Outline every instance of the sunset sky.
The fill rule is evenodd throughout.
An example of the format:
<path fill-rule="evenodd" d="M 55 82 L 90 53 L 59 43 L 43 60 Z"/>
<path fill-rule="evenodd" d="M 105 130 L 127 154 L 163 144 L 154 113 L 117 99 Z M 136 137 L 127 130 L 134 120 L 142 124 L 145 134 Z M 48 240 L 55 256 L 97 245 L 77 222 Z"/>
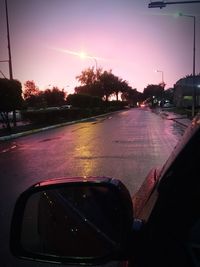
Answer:
<path fill-rule="evenodd" d="M 193 20 L 187 17 L 174 17 L 177 12 L 196 16 L 196 73 L 200 73 L 200 4 L 180 5 L 171 5 L 161 9 L 148 9 L 149 0 L 20 0 L 8 0 L 10 27 L 11 46 L 14 78 L 20 80 L 22 84 L 28 80 L 34 80 L 39 89 L 45 89 L 52 86 L 57 86 L 65 89 L 68 93 L 72 93 L 75 86 L 79 85 L 75 77 L 80 74 L 83 69 L 97 65 L 105 70 L 111 70 L 114 74 L 127 81 L 129 85 L 141 92 L 149 84 L 158 84 L 162 79 L 162 73 L 154 70 L 162 70 L 164 74 L 164 80 L 167 88 L 172 87 L 177 80 L 188 74 L 192 74 Z M 0 0 L 0 60 L 8 59 L 7 47 L 5 9 L 4 0 Z M 0 70 L 9 78 L 8 63 L 0 63 Z M 82 52 L 90 56 L 83 59 L 77 55 Z"/>

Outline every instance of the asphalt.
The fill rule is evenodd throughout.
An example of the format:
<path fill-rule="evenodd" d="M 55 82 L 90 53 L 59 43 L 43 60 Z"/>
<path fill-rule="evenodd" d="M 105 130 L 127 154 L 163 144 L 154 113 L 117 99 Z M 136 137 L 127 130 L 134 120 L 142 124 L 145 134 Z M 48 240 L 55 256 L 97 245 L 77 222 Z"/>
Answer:
<path fill-rule="evenodd" d="M 70 125 L 81 122 L 86 122 L 92 120 L 90 119 L 100 118 L 121 111 L 116 111 L 108 113 L 107 113 L 95 116 L 85 118 L 77 120 L 73 120 L 73 121 L 56 124 L 39 128 L 35 129 L 28 130 L 11 134 L 3 136 L 0 136 L 0 141 L 5 141 L 17 138 L 28 135 L 44 131 L 56 128 L 65 126 Z"/>
<path fill-rule="evenodd" d="M 82 119 L 53 125 L 29 130 L 11 134 L 3 136 L 0 136 L 0 141 L 5 141 L 28 135 L 56 128 L 74 124 L 80 122 L 88 121 L 95 118 L 103 117 L 111 114 L 116 112 L 111 112 L 113 113 L 108 113 L 100 115 Z M 172 120 L 184 127 L 187 128 L 191 122 L 191 120 L 189 119 L 184 115 L 177 114 L 170 111 L 162 109 L 157 109 L 153 111 L 165 119 Z M 116 111 L 119 112 L 121 111 Z"/>

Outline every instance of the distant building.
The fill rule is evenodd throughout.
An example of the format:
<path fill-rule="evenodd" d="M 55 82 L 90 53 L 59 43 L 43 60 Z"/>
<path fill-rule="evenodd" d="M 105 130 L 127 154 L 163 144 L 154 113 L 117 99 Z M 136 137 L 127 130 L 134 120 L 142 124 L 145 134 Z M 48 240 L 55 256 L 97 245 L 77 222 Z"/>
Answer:
<path fill-rule="evenodd" d="M 178 107 L 191 107 L 192 105 L 193 97 L 192 99 L 193 93 L 193 88 L 195 89 L 196 99 L 196 106 L 200 106 L 200 74 L 198 75 L 196 75 L 193 79 L 193 76 L 189 76 L 178 80 L 174 86 L 174 104 Z"/>

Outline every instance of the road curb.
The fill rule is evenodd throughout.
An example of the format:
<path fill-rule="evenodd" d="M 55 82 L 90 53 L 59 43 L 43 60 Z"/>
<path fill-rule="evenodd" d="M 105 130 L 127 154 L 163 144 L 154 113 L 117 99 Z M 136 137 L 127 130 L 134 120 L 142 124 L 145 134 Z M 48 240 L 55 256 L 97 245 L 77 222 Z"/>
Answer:
<path fill-rule="evenodd" d="M 177 123 L 181 125 L 182 126 L 187 128 L 190 125 L 191 121 L 192 120 L 188 119 L 186 115 L 182 115 L 175 113 L 172 114 L 169 112 L 162 111 L 158 113 L 155 112 L 155 114 L 160 115 L 163 119 L 172 120 Z"/>
<path fill-rule="evenodd" d="M 106 116 L 115 113 L 123 111 L 124 110 L 118 110 L 120 111 L 116 111 L 108 113 L 102 114 L 95 116 L 85 118 L 77 120 L 75 120 L 68 122 L 57 124 L 41 128 L 30 130 L 14 134 L 6 135 L 7 136 L 2 136 L 0 137 L 0 141 L 6 141 L 20 137 L 21 137 L 32 134 L 40 132 L 45 131 L 52 129 L 61 127 L 71 125 L 76 123 L 83 122 L 89 120 Z"/>
<path fill-rule="evenodd" d="M 188 120 L 186 121 L 181 121 L 186 119 L 187 118 L 173 118 L 175 119 L 171 119 L 182 126 L 187 128 L 191 123 L 191 120 L 187 119 Z"/>

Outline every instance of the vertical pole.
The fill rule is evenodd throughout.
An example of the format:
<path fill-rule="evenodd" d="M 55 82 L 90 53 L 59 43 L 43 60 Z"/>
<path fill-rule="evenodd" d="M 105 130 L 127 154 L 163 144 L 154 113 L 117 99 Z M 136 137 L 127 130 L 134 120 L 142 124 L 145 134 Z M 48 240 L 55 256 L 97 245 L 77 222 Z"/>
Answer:
<path fill-rule="evenodd" d="M 97 73 L 97 61 L 95 57 L 94 59 L 95 63 L 96 71 Z"/>
<path fill-rule="evenodd" d="M 10 37 L 9 20 L 8 13 L 8 9 L 7 0 L 5 0 L 6 17 L 7 34 L 8 48 L 8 56 L 9 72 L 9 77 L 11 81 L 13 79 L 12 62 L 11 52 Z M 14 108 L 13 113 L 13 124 L 15 128 L 17 126 L 16 117 L 16 112 Z"/>
<path fill-rule="evenodd" d="M 193 81 L 193 94 L 192 109 L 192 117 L 196 116 L 195 115 L 196 101 L 196 95 L 195 80 L 195 71 L 196 73 L 195 68 L 195 53 L 196 47 L 195 49 L 196 35 L 196 17 L 194 16 L 192 16 L 193 20 L 194 38 L 193 36 L 193 75 L 192 73 L 193 77 L 192 79 Z"/>
<path fill-rule="evenodd" d="M 8 49 L 8 54 L 9 58 L 8 62 L 9 66 L 9 75 L 10 79 L 13 79 L 12 63 L 11 53 L 10 38 L 9 24 L 8 11 L 7 0 L 5 0 L 6 16 L 7 33 Z"/>

